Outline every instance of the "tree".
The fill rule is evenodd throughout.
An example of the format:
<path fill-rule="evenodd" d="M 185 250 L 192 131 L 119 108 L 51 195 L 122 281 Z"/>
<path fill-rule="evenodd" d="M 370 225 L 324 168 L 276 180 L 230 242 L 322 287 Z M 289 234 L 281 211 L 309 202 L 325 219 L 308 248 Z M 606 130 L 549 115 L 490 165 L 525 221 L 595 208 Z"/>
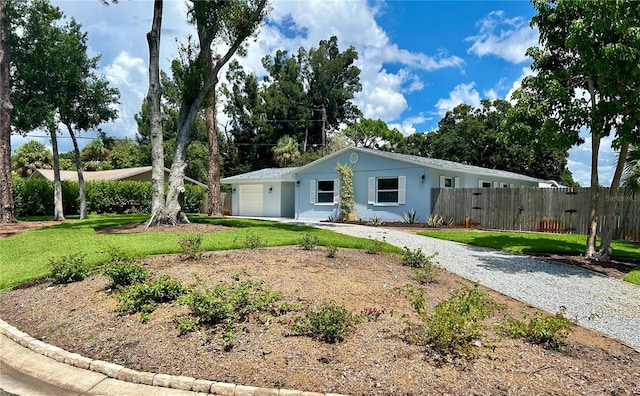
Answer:
<path fill-rule="evenodd" d="M 613 232 L 613 220 L 617 201 L 616 196 L 628 146 L 638 141 L 637 125 L 640 121 L 636 110 L 640 102 L 640 38 L 636 33 L 640 10 L 635 2 L 627 1 L 601 2 L 560 0 L 551 2 L 536 0 L 534 6 L 538 12 L 532 20 L 532 25 L 539 27 L 541 47 L 532 47 L 527 52 L 533 59 L 532 69 L 538 74 L 523 79 L 522 87 L 514 96 L 520 116 L 540 128 L 521 128 L 520 133 L 526 138 L 563 148 L 582 143 L 579 132 L 582 127 L 588 129 L 591 136 L 591 169 L 590 226 L 585 251 L 587 257 L 609 260 L 611 252 L 610 242 Z M 601 139 L 615 133 L 614 145 L 620 149 L 619 162 L 609 191 L 611 196 L 605 209 L 606 220 L 604 225 L 600 250 L 596 256 L 596 241 L 599 195 L 598 159 Z"/>
<path fill-rule="evenodd" d="M 13 107 L 11 102 L 10 93 L 10 52 L 9 34 L 7 12 L 7 0 L 0 0 L 0 223 L 10 223 L 16 221 L 15 217 L 13 199 L 13 193 L 11 177 L 11 127 L 10 114 Z"/>
<path fill-rule="evenodd" d="M 43 144 L 35 140 L 31 140 L 17 148 L 15 154 L 11 158 L 11 167 L 17 175 L 26 178 L 30 177 L 37 169 L 52 169 L 53 157 L 51 151 Z"/>
<path fill-rule="evenodd" d="M 209 2 L 193 1 L 190 12 L 195 21 L 199 31 L 205 31 L 204 39 L 199 40 L 199 46 L 194 46 L 189 43 L 184 49 L 183 56 L 184 82 L 175 147 L 163 213 L 154 219 L 154 222 L 167 223 L 189 222 L 185 214 L 181 211 L 180 198 L 184 192 L 184 180 L 187 148 L 191 140 L 190 131 L 197 114 L 209 96 L 210 91 L 217 86 L 220 69 L 228 62 L 248 37 L 254 34 L 265 14 L 266 0 L 235 0 L 231 1 Z M 215 39 L 216 45 L 225 45 L 226 49 L 223 53 L 217 55 L 211 68 L 207 67 L 207 60 Z"/>
<path fill-rule="evenodd" d="M 404 140 L 404 136 L 396 129 L 389 129 L 386 123 L 381 120 L 364 119 L 356 122 L 345 129 L 342 133 L 356 146 L 375 149 L 380 149 L 388 151 L 395 151 L 398 145 Z"/>
<path fill-rule="evenodd" d="M 291 166 L 300 157 L 300 153 L 298 147 L 298 143 L 294 139 L 289 136 L 284 136 L 278 140 L 277 146 L 273 148 L 274 162 L 280 167 L 284 167 Z"/>
<path fill-rule="evenodd" d="M 622 180 L 622 186 L 625 191 L 635 197 L 636 194 L 640 193 L 640 146 L 631 146 L 628 153 L 624 174 Z"/>

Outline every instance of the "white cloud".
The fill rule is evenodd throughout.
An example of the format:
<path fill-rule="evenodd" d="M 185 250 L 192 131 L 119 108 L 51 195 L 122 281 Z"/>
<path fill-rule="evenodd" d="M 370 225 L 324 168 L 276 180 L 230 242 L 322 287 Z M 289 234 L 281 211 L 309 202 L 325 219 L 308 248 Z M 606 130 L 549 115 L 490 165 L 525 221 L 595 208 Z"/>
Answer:
<path fill-rule="evenodd" d="M 432 119 L 425 116 L 421 112 L 418 116 L 405 118 L 401 123 L 391 123 L 387 125 L 391 129 L 396 128 L 406 136 L 410 135 L 417 132 L 417 131 L 414 125 L 423 123 Z"/>
<path fill-rule="evenodd" d="M 456 86 L 453 91 L 451 91 L 448 99 L 439 99 L 436 105 L 439 114 L 443 115 L 448 111 L 459 105 L 464 103 L 476 107 L 480 107 L 481 103 L 481 99 L 478 91 L 474 89 L 475 83 L 473 82 L 467 84 L 461 84 Z"/>
<path fill-rule="evenodd" d="M 532 29 L 529 25 L 529 21 L 521 17 L 507 18 L 503 11 L 495 11 L 488 14 L 486 18 L 478 22 L 479 31 L 478 35 L 468 37 L 465 40 L 473 43 L 467 52 L 481 57 L 489 55 L 493 55 L 515 64 L 524 62 L 528 59 L 525 54 L 528 48 L 537 44 L 539 35 L 537 29 Z"/>

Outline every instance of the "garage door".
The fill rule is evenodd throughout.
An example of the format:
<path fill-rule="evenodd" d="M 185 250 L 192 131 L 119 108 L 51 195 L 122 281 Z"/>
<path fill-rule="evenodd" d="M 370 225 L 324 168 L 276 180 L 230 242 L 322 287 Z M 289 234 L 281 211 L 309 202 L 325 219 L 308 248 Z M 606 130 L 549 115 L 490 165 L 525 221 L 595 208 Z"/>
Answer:
<path fill-rule="evenodd" d="M 258 217 L 263 216 L 263 184 L 258 184 L 254 185 L 239 185 L 239 216 L 247 216 Z"/>

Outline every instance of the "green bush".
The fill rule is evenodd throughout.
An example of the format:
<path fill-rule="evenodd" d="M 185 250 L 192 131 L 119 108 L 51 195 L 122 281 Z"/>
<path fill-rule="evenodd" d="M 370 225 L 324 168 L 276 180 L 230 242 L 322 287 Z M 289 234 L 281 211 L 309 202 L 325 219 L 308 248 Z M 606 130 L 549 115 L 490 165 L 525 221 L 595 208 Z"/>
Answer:
<path fill-rule="evenodd" d="M 203 237 L 200 233 L 196 235 L 192 235 L 180 240 L 177 242 L 181 249 L 182 253 L 185 258 L 193 260 L 197 260 L 201 258 L 202 254 L 201 247 Z"/>
<path fill-rule="evenodd" d="M 402 263 L 405 267 L 406 266 L 413 268 L 421 268 L 431 263 L 432 258 L 436 255 L 427 256 L 423 253 L 421 249 L 411 250 L 405 246 L 404 249 Z"/>
<path fill-rule="evenodd" d="M 249 232 L 248 231 L 245 235 L 243 243 L 244 248 L 249 249 L 257 249 L 266 246 L 266 243 L 263 238 L 256 234 Z"/>
<path fill-rule="evenodd" d="M 53 215 L 54 210 L 53 199 L 53 183 L 45 179 L 29 178 L 27 179 L 14 176 L 12 180 L 13 194 L 15 213 L 17 217 L 32 216 L 40 216 Z M 78 183 L 66 181 L 62 181 L 63 209 L 65 213 L 79 213 Z"/>
<path fill-rule="evenodd" d="M 84 279 L 88 275 L 89 271 L 88 267 L 84 264 L 85 254 L 70 254 L 72 255 L 65 256 L 59 259 L 52 259 L 48 262 L 51 269 L 50 276 L 54 284 L 65 284 L 80 281 Z"/>
<path fill-rule="evenodd" d="M 212 288 L 199 278 L 197 287 L 190 293 L 181 298 L 180 302 L 190 307 L 192 312 L 198 319 L 198 324 L 204 324 L 222 327 L 224 331 L 223 336 L 224 341 L 229 345 L 235 340 L 234 329 L 236 324 L 244 322 L 255 313 L 266 313 L 272 315 L 278 315 L 283 311 L 279 303 L 283 298 L 281 294 L 272 292 L 262 281 L 245 280 L 241 281 L 238 274 L 233 281 L 220 284 Z"/>
<path fill-rule="evenodd" d="M 157 278 L 150 277 L 146 282 L 133 284 L 125 288 L 117 297 L 119 301 L 117 311 L 130 313 L 137 312 L 141 313 L 141 321 L 146 322 L 149 318 L 149 314 L 153 312 L 158 304 L 172 302 L 189 291 L 189 287 L 183 285 L 179 280 L 172 279 L 169 275 L 164 275 Z"/>
<path fill-rule="evenodd" d="M 331 301 L 323 304 L 317 309 L 308 308 L 303 316 L 299 316 L 293 319 L 289 324 L 289 328 L 294 334 L 303 335 L 307 335 L 321 340 L 325 342 L 332 343 L 342 341 L 348 333 L 358 321 L 356 317 L 350 313 L 346 308 Z"/>
<path fill-rule="evenodd" d="M 316 236 L 309 233 L 305 233 L 300 244 L 303 250 L 313 250 L 320 242 L 319 238 Z"/>
<path fill-rule="evenodd" d="M 408 323 L 405 333 L 408 341 L 442 352 L 466 352 L 470 351 L 472 341 L 480 339 L 485 328 L 483 321 L 493 315 L 494 312 L 504 308 L 492 300 L 487 293 L 479 289 L 477 283 L 473 288 L 467 287 L 453 291 L 448 299 L 435 306 L 431 312 L 427 312 L 423 292 L 414 290 L 409 286 L 402 290 L 411 301 L 422 322 L 418 324 Z"/>
<path fill-rule="evenodd" d="M 333 245 L 329 245 L 326 249 L 326 256 L 329 258 L 334 258 L 337 256 L 338 248 L 337 246 Z"/>
<path fill-rule="evenodd" d="M 111 280 L 111 288 L 121 289 L 130 285 L 147 281 L 152 275 L 152 273 L 148 271 L 137 261 L 126 256 L 126 254 L 121 250 L 111 246 L 108 250 L 110 256 L 108 260 L 104 265 L 101 272 Z"/>
<path fill-rule="evenodd" d="M 384 249 L 384 246 L 386 242 L 386 238 L 383 236 L 382 240 L 373 239 L 369 239 L 369 245 L 367 249 L 367 253 L 370 254 L 377 254 L 381 253 Z"/>
<path fill-rule="evenodd" d="M 505 317 L 505 322 L 499 326 L 505 333 L 514 338 L 523 338 L 529 342 L 535 344 L 540 344 L 551 349 L 559 350 L 563 346 L 565 340 L 576 324 L 576 320 L 569 319 L 564 316 L 566 308 L 562 307 L 554 316 L 544 316 L 538 311 L 531 315 L 523 313 L 523 320 L 521 321 L 509 316 Z"/>

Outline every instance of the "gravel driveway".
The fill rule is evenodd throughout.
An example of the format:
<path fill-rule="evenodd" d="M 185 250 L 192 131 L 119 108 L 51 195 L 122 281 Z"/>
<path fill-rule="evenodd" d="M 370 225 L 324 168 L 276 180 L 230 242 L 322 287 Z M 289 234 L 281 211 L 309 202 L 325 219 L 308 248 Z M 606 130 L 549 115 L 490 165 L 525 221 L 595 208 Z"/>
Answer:
<path fill-rule="evenodd" d="M 314 222 L 305 224 L 353 236 L 377 239 L 384 239 L 389 243 L 399 247 L 420 248 L 427 254 L 437 253 L 435 260 L 438 265 L 456 274 L 551 313 L 556 313 L 562 306 L 566 307 L 566 317 L 577 318 L 580 325 L 620 340 L 640 351 L 640 287 L 586 270 L 545 261 L 525 256 L 416 235 L 408 232 L 384 228 L 347 224 Z"/>

